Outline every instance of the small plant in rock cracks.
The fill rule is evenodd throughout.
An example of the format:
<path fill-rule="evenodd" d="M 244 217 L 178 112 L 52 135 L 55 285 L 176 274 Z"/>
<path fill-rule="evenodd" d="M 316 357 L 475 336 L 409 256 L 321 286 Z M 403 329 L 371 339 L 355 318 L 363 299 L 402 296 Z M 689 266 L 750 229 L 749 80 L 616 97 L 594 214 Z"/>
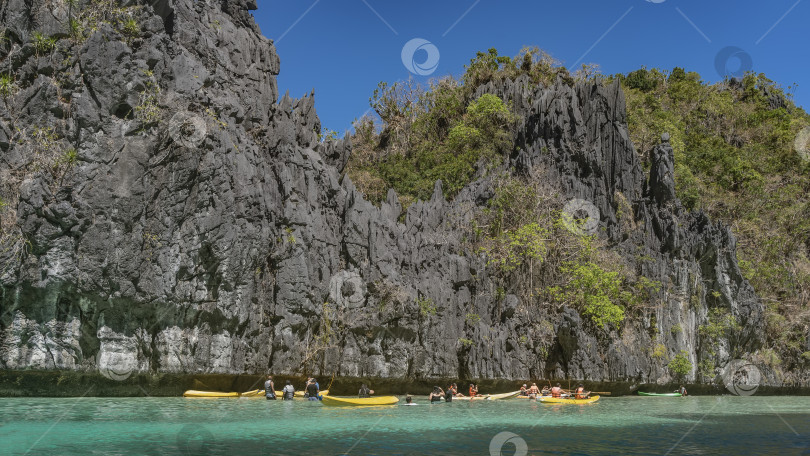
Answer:
<path fill-rule="evenodd" d="M 44 35 L 40 32 L 37 31 L 32 34 L 32 42 L 36 50 L 36 53 L 38 57 L 51 51 L 55 48 L 57 40 L 55 37 L 48 37 Z"/>
<path fill-rule="evenodd" d="M 138 36 L 140 33 L 140 27 L 137 22 L 134 18 L 130 18 L 123 20 L 121 25 L 122 27 L 122 32 L 130 38 Z"/>
<path fill-rule="evenodd" d="M 0 75 L 0 95 L 4 100 L 11 96 L 15 93 L 16 89 L 15 81 L 13 77 L 7 74 L 2 74 L 4 75 Z"/>
<path fill-rule="evenodd" d="M 419 308 L 420 312 L 422 316 L 436 315 L 437 311 L 437 308 L 435 304 L 432 299 L 428 298 L 417 298 L 416 302 Z"/>
<path fill-rule="evenodd" d="M 153 71 L 145 70 L 144 75 L 148 78 L 145 82 L 145 88 L 141 93 L 139 99 L 139 105 L 135 107 L 135 112 L 136 118 L 140 120 L 147 125 L 156 123 L 162 118 L 162 112 L 159 104 L 159 98 L 161 94 L 161 88 L 154 78 Z"/>
<path fill-rule="evenodd" d="M 474 345 L 474 341 L 471 340 L 466 338 L 459 338 L 458 341 L 461 345 L 468 348 Z"/>

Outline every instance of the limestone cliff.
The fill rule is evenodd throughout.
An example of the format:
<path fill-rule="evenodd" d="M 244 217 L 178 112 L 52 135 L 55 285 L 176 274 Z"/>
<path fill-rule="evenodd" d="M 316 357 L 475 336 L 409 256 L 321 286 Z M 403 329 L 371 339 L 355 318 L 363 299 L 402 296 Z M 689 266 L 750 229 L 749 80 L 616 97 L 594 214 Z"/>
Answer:
<path fill-rule="evenodd" d="M 487 178 L 474 182 L 448 203 L 438 182 L 431 200 L 412 204 L 404 214 L 394 191 L 379 208 L 369 203 L 342 172 L 352 148 L 349 141 L 319 142 L 320 127 L 312 95 L 299 99 L 280 97 L 276 82 L 280 62 L 272 42 L 261 36 L 248 11 L 257 7 L 253 0 L 78 1 L 76 6 L 57 0 L 9 0 L 0 5 L 0 72 L 14 80 L 0 100 L 0 190 L 4 205 L 0 275 L 0 367 L 7 369 L 56 369 L 97 370 L 123 376 L 134 371 L 189 373 L 322 373 L 342 376 L 499 378 L 562 377 L 617 381 L 668 381 L 671 375 L 652 351 L 653 340 L 663 344 L 669 356 L 686 349 L 695 370 L 710 348 L 698 328 L 707 322 L 710 306 L 727 309 L 742 326 L 713 353 L 718 366 L 756 350 L 762 339 L 763 307 L 737 267 L 734 238 L 729 229 L 681 207 L 674 192 L 672 147 L 665 140 L 654 150 L 652 170 L 647 178 L 628 135 L 621 87 L 588 83 L 533 86 L 523 79 L 478 88 L 510 101 L 523 121 L 508 170 L 548 181 L 567 198 L 591 201 L 598 209 L 602 238 L 646 276 L 663 283 L 659 305 L 619 333 L 597 334 L 570 307 L 543 313 L 544 325 L 514 294 L 498 297 L 484 259 L 467 247 L 463 239 L 474 209 L 492 195 Z M 618 215 L 622 203 L 630 206 L 630 214 Z M 464 319 L 469 312 L 481 316 L 479 321 Z"/>

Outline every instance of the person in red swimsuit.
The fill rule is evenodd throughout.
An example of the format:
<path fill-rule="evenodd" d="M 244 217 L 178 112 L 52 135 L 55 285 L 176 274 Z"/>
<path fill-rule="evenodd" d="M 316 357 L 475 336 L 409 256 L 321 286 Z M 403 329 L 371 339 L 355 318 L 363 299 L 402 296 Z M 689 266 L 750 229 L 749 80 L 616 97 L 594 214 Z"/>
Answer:
<path fill-rule="evenodd" d="M 477 389 L 476 385 L 471 383 L 469 389 L 469 395 L 471 398 L 474 397 L 479 396 L 478 391 L 478 387 Z"/>

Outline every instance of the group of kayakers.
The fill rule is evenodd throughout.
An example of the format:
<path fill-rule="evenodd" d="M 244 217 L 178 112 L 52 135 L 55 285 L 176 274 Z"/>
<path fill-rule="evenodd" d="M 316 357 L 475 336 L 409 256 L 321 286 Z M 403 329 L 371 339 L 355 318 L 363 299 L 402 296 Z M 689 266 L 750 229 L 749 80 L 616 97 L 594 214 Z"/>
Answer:
<path fill-rule="evenodd" d="M 585 390 L 583 385 L 579 384 L 575 390 L 571 391 L 563 389 L 560 384 L 545 386 L 541 389 L 534 383 L 529 386 L 523 384 L 518 395 L 534 399 L 545 397 L 561 398 L 570 397 L 578 399 L 587 399 L 592 392 Z M 455 398 L 462 397 L 472 398 L 483 395 L 479 393 L 477 385 L 473 383 L 469 383 L 468 397 L 461 393 L 456 383 L 450 383 L 445 390 L 438 386 L 434 386 L 433 391 L 428 395 L 431 403 L 443 401 L 450 402 Z M 322 398 L 319 384 L 316 378 L 308 378 L 304 390 L 304 397 L 311 401 L 321 400 Z M 266 400 L 277 400 L 274 382 L 272 376 L 268 375 L 264 385 Z M 295 396 L 295 389 L 291 381 L 287 380 L 285 385 L 281 391 L 281 400 L 293 400 Z M 370 389 L 367 384 L 363 383 L 358 392 L 358 398 L 368 398 L 374 394 L 374 390 Z M 406 404 L 410 403 L 408 395 Z"/>
<path fill-rule="evenodd" d="M 311 401 L 322 400 L 319 384 L 315 378 L 308 378 L 305 386 L 304 387 L 304 397 Z M 264 385 L 265 394 L 266 400 L 277 400 L 274 382 L 272 376 L 268 375 Z M 290 380 L 287 380 L 285 385 L 281 391 L 282 395 L 282 400 L 293 400 L 295 396 L 295 389 Z"/>
<path fill-rule="evenodd" d="M 428 397 L 431 403 L 443 401 L 446 402 L 452 402 L 454 397 L 468 397 L 458 391 L 458 385 L 452 382 L 447 388 L 447 390 L 443 390 L 440 386 L 434 386 L 432 391 Z M 470 393 L 469 397 L 482 396 L 478 392 L 478 388 L 474 383 L 470 383 L 469 393 Z"/>
<path fill-rule="evenodd" d="M 440 401 L 451 402 L 453 398 L 464 397 L 468 397 L 472 398 L 482 396 L 479 392 L 477 385 L 473 383 L 470 383 L 468 391 L 469 395 L 467 396 L 460 392 L 457 383 L 451 383 L 445 390 L 438 386 L 434 386 L 433 391 L 429 394 L 429 399 L 431 403 Z"/>
<path fill-rule="evenodd" d="M 590 391 L 585 391 L 584 384 L 579 384 L 575 390 L 573 391 L 566 390 L 561 387 L 560 383 L 556 383 L 556 385 L 548 387 L 544 386 L 541 390 L 534 382 L 529 388 L 526 383 L 521 386 L 519 395 L 535 399 L 539 397 L 548 397 L 557 398 L 572 397 L 576 399 L 587 399 L 591 393 Z"/>

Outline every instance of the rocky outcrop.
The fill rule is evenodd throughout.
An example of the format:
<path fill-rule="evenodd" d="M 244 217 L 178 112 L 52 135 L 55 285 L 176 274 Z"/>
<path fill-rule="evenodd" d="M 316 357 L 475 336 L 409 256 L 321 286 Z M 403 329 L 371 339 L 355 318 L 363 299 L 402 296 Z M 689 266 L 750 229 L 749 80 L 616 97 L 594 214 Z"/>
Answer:
<path fill-rule="evenodd" d="M 438 182 L 431 199 L 411 205 L 404 213 L 393 190 L 379 208 L 369 203 L 342 172 L 351 152 L 350 140 L 320 142 L 313 93 L 297 100 L 277 92 L 279 60 L 272 43 L 261 36 L 249 13 L 256 1 L 129 1 L 121 4 L 138 25 L 137 33 L 123 28 L 114 11 L 80 39 L 68 33 L 70 11 L 47 9 L 44 1 L 11 0 L 0 7 L 0 19 L 9 39 L 0 52 L 0 74 L 14 73 L 16 87 L 0 102 L 0 171 L 19 180 L 3 187 L 3 199 L 14 203 L 15 228 L 26 248 L 1 251 L 0 366 L 5 369 L 95 369 L 114 379 L 135 372 L 206 373 L 309 372 L 343 376 L 489 378 L 569 377 L 596 380 L 668 381 L 671 376 L 650 348 L 661 343 L 669 357 L 684 349 L 694 365 L 710 356 L 720 365 L 756 349 L 762 338 L 762 305 L 739 271 L 731 231 L 681 207 L 674 193 L 672 148 L 665 141 L 656 148 L 649 181 L 627 133 L 624 97 L 618 84 L 532 86 L 525 78 L 480 87 L 511 102 L 523 122 L 509 170 L 548 180 L 566 197 L 587 200 L 598 208 L 602 236 L 641 273 L 664 284 L 659 303 L 621 333 L 597 334 L 573 308 L 530 314 L 515 294 L 498 295 L 484 259 L 465 246 L 464 237 L 477 207 L 493 195 L 486 178 L 473 183 L 448 203 Z M 698 331 L 708 320 L 710 306 L 727 309 L 743 327 L 717 348 Z M 57 38 L 52 49 L 40 49 L 30 42 L 35 30 Z M 55 159 L 41 163 L 43 130 Z"/>

